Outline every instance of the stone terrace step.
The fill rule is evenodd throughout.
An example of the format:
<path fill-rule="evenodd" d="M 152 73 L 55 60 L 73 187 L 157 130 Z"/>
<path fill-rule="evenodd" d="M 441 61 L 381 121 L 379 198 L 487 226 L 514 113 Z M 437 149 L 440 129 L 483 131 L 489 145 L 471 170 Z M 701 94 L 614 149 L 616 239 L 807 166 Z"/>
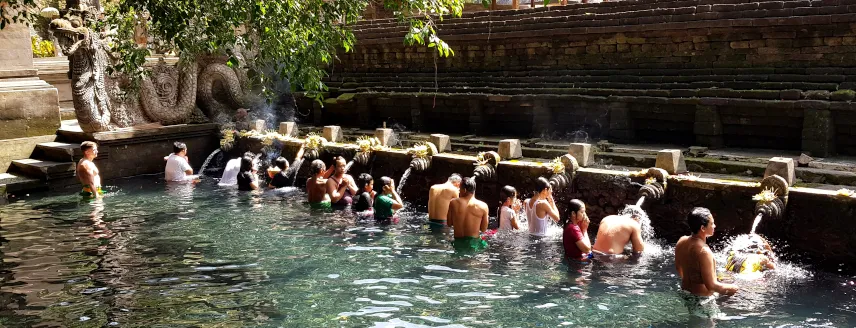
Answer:
<path fill-rule="evenodd" d="M 560 9 L 546 17 L 546 12 L 525 13 L 516 20 L 506 16 L 487 16 L 445 21 L 438 24 L 438 29 L 445 35 L 444 39 L 454 39 L 458 36 L 470 34 L 495 33 L 499 36 L 508 33 L 536 30 L 582 28 L 581 33 L 598 31 L 598 28 L 587 32 L 586 28 L 623 27 L 650 24 L 653 29 L 685 29 L 688 23 L 703 23 L 696 27 L 720 27 L 724 23 L 703 21 L 726 20 L 728 26 L 770 26 L 795 25 L 836 22 L 847 22 L 855 19 L 851 14 L 856 8 L 853 4 L 842 4 L 838 1 L 769 1 L 734 4 L 721 3 L 713 4 L 701 4 L 706 1 L 665 1 L 654 4 L 654 8 L 644 9 L 653 5 L 639 6 L 615 7 L 595 5 L 589 9 L 578 9 L 573 5 L 564 10 Z M 407 31 L 407 26 L 380 25 L 376 27 L 357 27 L 354 34 L 362 41 L 373 39 L 389 39 Z M 744 24 L 728 20 L 750 19 Z M 683 6 L 669 9 L 669 5 Z M 562 31 L 564 35 L 570 31 Z M 785 9 L 785 4 L 791 7 Z M 635 26 L 636 31 L 641 27 Z"/>
<path fill-rule="evenodd" d="M 46 189 L 48 186 L 46 182 L 38 179 L 32 178 L 22 175 L 18 175 L 10 173 L 0 173 L 0 195 L 3 191 L 8 192 L 14 192 L 23 190 Z"/>
<path fill-rule="evenodd" d="M 71 162 L 58 162 L 43 160 L 31 159 L 13 160 L 12 164 L 17 171 L 31 177 L 46 180 L 66 178 L 72 177 L 74 175 L 75 163 Z"/>
<path fill-rule="evenodd" d="M 66 161 L 75 162 L 82 157 L 79 144 L 72 144 L 60 142 L 50 142 L 37 145 L 32 157 L 36 158 L 61 162 Z"/>

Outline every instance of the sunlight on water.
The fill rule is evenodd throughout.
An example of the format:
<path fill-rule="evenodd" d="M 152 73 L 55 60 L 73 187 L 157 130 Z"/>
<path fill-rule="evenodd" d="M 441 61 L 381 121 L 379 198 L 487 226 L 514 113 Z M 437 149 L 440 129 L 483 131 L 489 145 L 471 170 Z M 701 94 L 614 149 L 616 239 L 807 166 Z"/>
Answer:
<path fill-rule="evenodd" d="M 626 262 L 580 264 L 563 261 L 560 226 L 551 226 L 548 237 L 530 237 L 522 220 L 522 231 L 496 233 L 487 251 L 471 254 L 455 252 L 450 235 L 428 233 L 424 226 L 426 215 L 407 207 L 398 225 L 379 225 L 370 220 L 357 220 L 348 212 L 311 212 L 300 189 L 287 188 L 259 193 L 243 193 L 231 188 L 220 189 L 208 178 L 199 185 L 166 186 L 157 179 L 123 179 L 102 202 L 82 202 L 68 190 L 52 196 L 27 198 L 0 208 L 0 226 L 3 238 L 0 295 L 0 326 L 149 327 L 485 327 L 544 327 L 571 326 L 672 327 L 699 326 L 699 319 L 691 316 L 681 300 L 672 257 L 672 243 L 649 239 L 643 256 Z M 728 277 L 743 288 L 736 296 L 715 299 L 721 313 L 715 324 L 720 327 L 793 326 L 854 326 L 855 304 L 852 277 L 814 272 L 783 262 L 777 270 L 754 277 Z"/>

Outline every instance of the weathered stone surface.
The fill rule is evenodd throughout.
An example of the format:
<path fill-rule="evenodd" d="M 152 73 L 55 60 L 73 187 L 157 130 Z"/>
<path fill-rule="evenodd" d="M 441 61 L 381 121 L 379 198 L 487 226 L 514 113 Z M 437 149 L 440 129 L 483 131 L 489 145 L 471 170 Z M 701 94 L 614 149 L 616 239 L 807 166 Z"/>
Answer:
<path fill-rule="evenodd" d="M 375 128 L 374 136 L 379 140 L 381 145 L 384 146 L 390 146 L 390 144 L 392 140 L 393 134 L 393 130 L 389 128 L 377 128 L 376 130 Z"/>
<path fill-rule="evenodd" d="M 343 135 L 340 126 L 332 125 L 328 126 L 324 126 L 322 131 L 322 135 L 327 141 L 332 142 L 339 142 L 343 139 Z"/>
<path fill-rule="evenodd" d="M 594 152 L 591 144 L 585 143 L 573 143 L 569 145 L 568 153 L 573 156 L 581 167 L 586 167 L 590 165 L 594 164 Z"/>
<path fill-rule="evenodd" d="M 521 145 L 519 139 L 505 139 L 500 141 L 498 148 L 498 153 L 502 159 L 517 159 L 522 157 L 522 150 Z"/>
<path fill-rule="evenodd" d="M 802 134 L 802 150 L 814 156 L 826 157 L 835 153 L 835 125 L 833 121 L 833 116 L 831 110 L 804 109 L 804 118 Z"/>
<path fill-rule="evenodd" d="M 447 152 L 451 151 L 451 147 L 450 136 L 443 134 L 430 134 L 429 141 L 435 145 L 440 152 Z"/>
<path fill-rule="evenodd" d="M 668 149 L 666 150 L 662 150 L 657 153 L 657 155 L 655 167 L 663 169 L 670 174 L 679 174 L 687 172 L 686 163 L 683 157 L 681 150 L 673 149 Z"/>
<path fill-rule="evenodd" d="M 266 124 L 264 120 L 255 120 L 251 128 L 252 128 L 252 130 L 259 132 L 264 132 L 266 128 Z"/>
<path fill-rule="evenodd" d="M 294 122 L 280 122 L 279 129 L 278 131 L 281 135 L 286 136 L 296 136 L 297 132 L 297 124 Z"/>
<path fill-rule="evenodd" d="M 778 175 L 783 178 L 787 181 L 788 185 L 792 187 L 795 182 L 795 166 L 794 162 L 792 158 L 774 157 L 769 160 L 765 171 L 764 176 L 765 177 L 772 175 Z"/>

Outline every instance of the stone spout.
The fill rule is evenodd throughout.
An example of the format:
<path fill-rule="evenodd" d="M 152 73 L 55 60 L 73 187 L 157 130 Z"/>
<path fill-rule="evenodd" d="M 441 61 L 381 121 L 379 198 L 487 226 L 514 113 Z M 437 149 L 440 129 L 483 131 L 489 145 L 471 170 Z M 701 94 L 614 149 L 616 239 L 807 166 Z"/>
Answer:
<path fill-rule="evenodd" d="M 565 188 L 571 184 L 576 173 L 579 168 L 578 163 L 574 157 L 568 154 L 563 155 L 559 158 L 564 166 L 564 171 L 560 173 L 555 173 L 548 179 L 551 185 L 554 190 L 560 190 Z"/>

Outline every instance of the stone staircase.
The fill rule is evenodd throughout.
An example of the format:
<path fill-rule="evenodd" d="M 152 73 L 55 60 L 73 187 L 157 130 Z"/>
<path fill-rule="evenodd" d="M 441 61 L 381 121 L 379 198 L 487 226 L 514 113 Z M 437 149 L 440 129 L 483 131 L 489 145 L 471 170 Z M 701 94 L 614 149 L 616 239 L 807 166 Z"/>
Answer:
<path fill-rule="evenodd" d="M 372 129 L 389 120 L 410 130 L 466 135 L 512 135 L 520 138 L 557 136 L 553 134 L 580 131 L 595 140 L 743 148 L 766 148 L 807 153 L 813 156 L 856 155 L 856 4 L 855 0 L 795 1 L 751 0 L 636 0 L 470 13 L 436 22 L 439 35 L 456 53 L 448 58 L 435 57 L 434 49 L 422 46 L 407 47 L 400 41 L 409 28 L 391 19 L 363 20 L 353 26 L 358 48 L 341 54 L 325 81 L 330 89 L 323 107 L 300 99 L 302 107 L 315 106 L 310 116 L 315 125 L 335 124 Z"/>
<path fill-rule="evenodd" d="M 50 186 L 62 186 L 72 184 L 76 181 L 75 174 L 76 163 L 83 157 L 79 148 L 80 142 L 88 139 L 82 134 L 75 133 L 74 129 L 64 125 L 57 133 L 57 140 L 38 144 L 29 159 L 13 160 L 7 173 L 0 174 L 0 191 L 5 187 L 6 192 L 14 192 L 24 190 L 46 189 Z"/>

